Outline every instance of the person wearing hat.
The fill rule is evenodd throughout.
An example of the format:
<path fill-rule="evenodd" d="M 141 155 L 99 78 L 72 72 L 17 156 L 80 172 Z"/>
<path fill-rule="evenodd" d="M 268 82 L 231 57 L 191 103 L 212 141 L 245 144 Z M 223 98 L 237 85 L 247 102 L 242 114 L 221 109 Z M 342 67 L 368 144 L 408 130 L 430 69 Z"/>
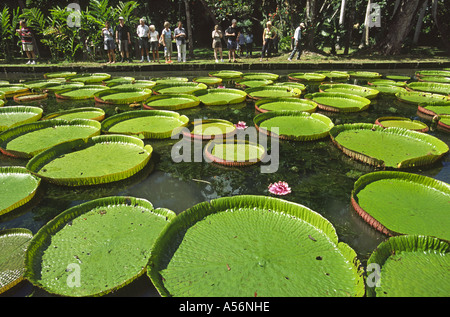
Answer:
<path fill-rule="evenodd" d="M 301 45 L 301 39 L 302 33 L 301 35 L 302 29 L 306 28 L 304 23 L 300 23 L 298 27 L 296 29 L 294 35 L 294 47 L 288 59 L 288 61 L 292 61 L 292 59 L 295 55 L 296 53 L 298 54 L 297 59 L 298 60 L 299 60 L 302 52 Z"/>
<path fill-rule="evenodd" d="M 124 61 L 126 55 L 127 60 L 131 62 L 129 55 L 129 46 L 131 43 L 131 37 L 128 26 L 125 25 L 123 17 L 119 17 L 119 24 L 116 29 L 116 41 L 118 44 L 120 53 L 121 53 L 122 58 L 121 62 L 125 62 Z"/>

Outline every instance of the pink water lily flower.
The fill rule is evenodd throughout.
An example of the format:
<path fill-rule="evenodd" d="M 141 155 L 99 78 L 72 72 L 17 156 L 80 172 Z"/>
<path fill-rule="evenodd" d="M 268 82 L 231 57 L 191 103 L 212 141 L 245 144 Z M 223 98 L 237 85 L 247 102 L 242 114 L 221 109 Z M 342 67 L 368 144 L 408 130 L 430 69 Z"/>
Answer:
<path fill-rule="evenodd" d="M 247 127 L 246 122 L 242 121 L 239 121 L 236 125 L 235 123 L 235 127 L 238 129 L 246 129 Z"/>
<path fill-rule="evenodd" d="M 222 89 L 226 87 L 221 85 L 216 88 Z"/>
<path fill-rule="evenodd" d="M 269 187 L 268 188 L 270 193 L 277 195 L 286 195 L 290 193 L 291 193 L 291 189 L 287 183 L 283 181 L 280 181 L 269 185 Z"/>

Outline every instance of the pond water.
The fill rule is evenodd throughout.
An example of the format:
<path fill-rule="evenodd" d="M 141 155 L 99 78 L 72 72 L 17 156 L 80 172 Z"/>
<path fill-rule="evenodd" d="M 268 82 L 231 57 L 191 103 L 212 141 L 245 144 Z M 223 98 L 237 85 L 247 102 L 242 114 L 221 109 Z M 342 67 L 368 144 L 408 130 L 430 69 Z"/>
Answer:
<path fill-rule="evenodd" d="M 146 140 L 155 150 L 150 164 L 138 174 L 126 180 L 107 185 L 84 188 L 69 188 L 45 184 L 31 204 L 0 217 L 0 229 L 15 228 L 27 228 L 35 233 L 46 223 L 64 210 L 89 200 L 114 195 L 127 195 L 147 199 L 156 207 L 166 207 L 178 213 L 198 203 L 215 198 L 247 194 L 262 195 L 271 195 L 268 191 L 269 183 L 286 180 L 293 192 L 281 198 L 304 205 L 320 213 L 335 226 L 340 240 L 350 245 L 357 253 L 359 259 L 364 266 L 372 251 L 387 237 L 367 225 L 350 206 L 350 197 L 353 186 L 358 177 L 376 169 L 350 159 L 334 146 L 329 138 L 314 142 L 280 141 L 279 150 L 280 162 L 276 173 L 262 173 L 259 165 L 243 168 L 227 168 L 205 162 L 173 163 L 171 156 L 172 146 L 180 140 Z M 417 106 L 402 103 L 391 97 L 381 95 L 373 101 L 369 110 L 358 113 L 340 114 L 322 113 L 331 117 L 334 124 L 359 122 L 374 123 L 377 118 L 384 116 L 400 116 L 431 123 L 417 116 Z M 187 116 L 190 120 L 212 118 L 229 120 L 234 123 L 245 121 L 248 126 L 253 126 L 253 118 L 256 114 L 253 101 L 231 106 L 200 107 L 177 111 Z M 145 275 L 129 285 L 109 296 L 159 296 L 146 274 Z M 42 107 L 45 114 L 71 108 L 94 106 L 94 101 L 58 101 L 52 97 L 46 100 L 27 103 Z M 415 173 L 450 182 L 450 159 L 448 153 L 443 159 L 434 165 L 414 170 Z M 207 75 L 207 72 L 163 72 L 156 73 L 132 72 L 128 73 L 110 73 L 114 76 L 132 76 L 138 79 L 150 79 L 155 77 L 176 76 L 192 78 Z M 26 280 L 7 292 L 5 296 L 51 296 L 44 291 L 34 287 Z M 19 80 L 42 79 L 42 74 L 4 74 L 0 78 L 15 82 Z M 27 161 L 0 156 L 0 166 L 25 166 Z M 415 69 L 403 70 L 376 70 L 384 75 L 414 75 Z M 103 108 L 109 117 L 119 111 L 132 110 L 127 106 L 98 106 Z M 450 145 L 450 135 L 434 129 L 432 125 L 430 133 Z M 280 81 L 287 81 L 288 71 L 270 71 L 281 75 Z M 307 85 L 307 92 L 318 91 L 318 85 Z M 348 83 L 365 84 L 363 80 L 352 80 Z M 7 105 L 15 105 L 14 101 L 9 100 Z M 224 85 L 232 87 L 231 82 Z"/>

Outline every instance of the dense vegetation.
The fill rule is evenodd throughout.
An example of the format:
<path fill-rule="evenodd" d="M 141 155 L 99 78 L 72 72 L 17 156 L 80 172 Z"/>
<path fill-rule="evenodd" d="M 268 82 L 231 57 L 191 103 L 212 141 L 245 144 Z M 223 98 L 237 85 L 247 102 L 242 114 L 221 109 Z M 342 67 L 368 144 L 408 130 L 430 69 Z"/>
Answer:
<path fill-rule="evenodd" d="M 210 47 L 210 38 L 214 25 L 219 24 L 224 30 L 235 17 L 238 21 L 238 26 L 253 33 L 256 46 L 261 45 L 263 27 L 267 21 L 271 20 L 279 36 L 279 49 L 285 52 L 291 49 L 291 37 L 296 27 L 301 21 L 305 22 L 304 45 L 307 50 L 319 52 L 327 48 L 329 53 L 336 54 L 338 48 L 344 54 L 368 51 L 386 55 L 395 55 L 407 52 L 416 45 L 439 47 L 450 53 L 450 41 L 448 35 L 450 28 L 449 21 L 445 18 L 450 12 L 450 7 L 445 5 L 445 0 L 381 0 L 377 1 L 365 0 L 346 1 L 342 0 L 245 0 L 241 1 L 229 0 L 182 0 L 148 1 L 88 0 L 20 0 L 16 1 L 4 0 L 0 8 L 0 58 L 10 62 L 20 55 L 20 40 L 16 32 L 19 20 L 24 19 L 33 28 L 39 56 L 55 62 L 60 61 L 95 60 L 103 53 L 101 31 L 106 21 L 111 21 L 113 28 L 117 24 L 119 16 L 124 16 L 128 25 L 134 29 L 140 18 L 144 18 L 161 31 L 166 20 L 174 25 L 179 20 L 183 21 L 189 35 L 189 50 L 192 54 L 194 48 Z"/>

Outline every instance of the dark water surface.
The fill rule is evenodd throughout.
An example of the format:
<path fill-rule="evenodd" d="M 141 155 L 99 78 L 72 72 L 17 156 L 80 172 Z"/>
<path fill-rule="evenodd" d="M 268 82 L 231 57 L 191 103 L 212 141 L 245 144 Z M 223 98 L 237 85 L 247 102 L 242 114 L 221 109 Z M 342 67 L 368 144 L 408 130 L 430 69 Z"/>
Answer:
<path fill-rule="evenodd" d="M 0 230 L 10 228 L 27 228 L 35 233 L 46 223 L 64 210 L 92 199 L 116 195 L 127 195 L 147 199 L 156 207 L 166 207 L 178 213 L 200 202 L 220 197 L 250 194 L 259 195 L 269 195 L 268 184 L 279 181 L 287 181 L 293 192 L 281 198 L 304 205 L 320 213 L 335 226 L 340 240 L 350 245 L 357 253 L 359 259 L 364 266 L 372 251 L 387 237 L 368 226 L 355 212 L 350 205 L 350 197 L 354 182 L 362 175 L 377 169 L 350 159 L 334 146 L 329 139 L 312 142 L 280 141 L 280 164 L 276 173 L 262 173 L 259 165 L 243 168 L 226 168 L 205 162 L 173 163 L 171 156 L 172 146 L 180 140 L 146 140 L 155 150 L 150 164 L 141 172 L 129 179 L 108 185 L 85 188 L 70 188 L 44 184 L 37 197 L 32 203 L 0 218 Z M 365 112 L 346 114 L 335 114 L 327 113 L 335 124 L 359 122 L 373 123 L 377 118 L 384 116 L 400 116 L 432 123 L 417 116 L 417 106 L 401 103 L 394 98 L 380 95 Z M 177 111 L 192 120 L 196 119 L 217 118 L 228 120 L 234 123 L 245 121 L 248 126 L 253 126 L 253 118 L 256 114 L 253 101 L 232 106 L 200 107 Z M 159 296 L 148 277 L 144 275 L 129 285 L 109 296 Z M 44 108 L 44 115 L 61 110 L 95 105 L 95 101 L 58 101 L 52 98 L 27 104 Z M 448 153 L 439 163 L 412 171 L 450 183 L 450 159 Z M 207 75 L 207 72 L 164 72 L 154 73 L 133 72 L 129 73 L 110 73 L 114 76 L 132 76 L 138 79 L 150 79 L 155 77 L 174 76 L 193 78 Z M 23 282 L 7 292 L 4 296 L 50 296 L 45 292 L 27 282 Z M 0 78 L 15 82 L 19 80 L 42 79 L 42 74 L 3 74 Z M 0 156 L 0 166 L 25 166 L 27 161 Z M 414 75 L 415 69 L 403 70 L 377 70 L 384 75 Z M 430 133 L 450 145 L 450 134 L 434 130 L 432 125 Z M 117 113 L 116 106 L 97 105 L 106 111 L 107 117 Z M 287 81 L 287 71 L 271 71 L 281 75 L 280 81 Z M 308 92 L 318 91 L 318 85 L 307 85 Z M 348 83 L 367 84 L 362 80 L 352 80 Z M 120 106 L 121 111 L 132 110 L 127 106 Z M 9 100 L 7 105 L 15 105 L 14 101 Z M 233 83 L 226 83 L 230 88 Z"/>

